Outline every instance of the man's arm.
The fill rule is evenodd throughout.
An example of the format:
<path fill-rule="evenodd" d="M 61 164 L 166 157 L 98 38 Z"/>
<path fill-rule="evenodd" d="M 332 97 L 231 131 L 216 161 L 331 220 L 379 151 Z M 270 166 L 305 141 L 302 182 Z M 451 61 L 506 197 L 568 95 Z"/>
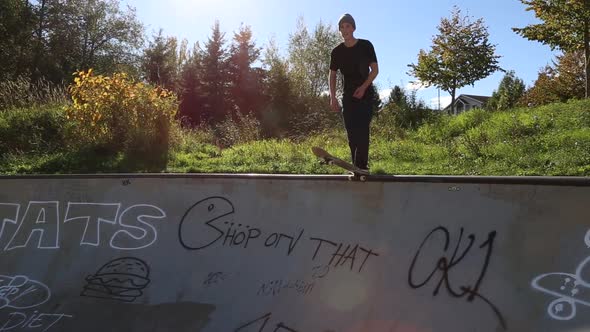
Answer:
<path fill-rule="evenodd" d="M 329 77 L 329 83 L 330 103 L 331 109 L 335 112 L 341 111 L 340 110 L 340 106 L 336 97 L 336 82 L 337 72 L 333 70 L 330 70 Z"/>
<path fill-rule="evenodd" d="M 370 67 L 370 72 L 367 78 L 363 84 L 358 88 L 356 90 L 353 95 L 354 98 L 361 99 L 364 95 L 366 90 L 371 84 L 377 76 L 379 72 L 378 66 L 378 62 L 373 62 L 369 65 Z"/>

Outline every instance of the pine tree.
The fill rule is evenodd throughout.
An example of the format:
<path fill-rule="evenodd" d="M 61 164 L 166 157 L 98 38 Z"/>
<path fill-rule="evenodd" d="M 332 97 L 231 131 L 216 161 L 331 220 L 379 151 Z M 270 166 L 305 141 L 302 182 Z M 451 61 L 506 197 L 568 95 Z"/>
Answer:
<path fill-rule="evenodd" d="M 179 94 L 180 99 L 179 114 L 184 125 L 195 126 L 206 120 L 203 105 L 205 102 L 202 80 L 203 74 L 203 51 L 200 47 L 198 41 L 193 47 L 180 71 Z"/>
<path fill-rule="evenodd" d="M 256 112 L 260 106 L 262 97 L 261 96 L 262 84 L 259 71 L 255 70 L 252 66 L 260 57 L 260 48 L 256 46 L 252 38 L 252 32 L 250 27 L 242 25 L 237 33 L 234 33 L 233 43 L 230 48 L 229 68 L 231 97 L 237 110 L 243 114 L 247 114 Z"/>
<path fill-rule="evenodd" d="M 149 82 L 171 90 L 176 91 L 178 82 L 178 64 L 177 41 L 175 37 L 167 37 L 163 35 L 163 31 L 161 28 L 156 36 L 155 34 L 149 45 L 144 51 L 142 59 L 142 67 L 146 80 Z"/>
<path fill-rule="evenodd" d="M 498 89 L 493 92 L 490 100 L 488 100 L 486 108 L 490 110 L 505 110 L 514 107 L 523 95 L 525 91 L 525 85 L 522 79 L 517 78 L 514 71 L 508 71 L 499 84 Z"/>
<path fill-rule="evenodd" d="M 231 83 L 229 73 L 228 52 L 225 45 L 225 34 L 220 31 L 219 23 L 217 20 L 212 28 L 212 34 L 205 45 L 202 61 L 202 65 L 203 73 L 201 82 L 204 100 L 202 116 L 204 120 L 209 121 L 218 122 L 224 119 L 232 111 L 229 107 L 229 87 Z"/>

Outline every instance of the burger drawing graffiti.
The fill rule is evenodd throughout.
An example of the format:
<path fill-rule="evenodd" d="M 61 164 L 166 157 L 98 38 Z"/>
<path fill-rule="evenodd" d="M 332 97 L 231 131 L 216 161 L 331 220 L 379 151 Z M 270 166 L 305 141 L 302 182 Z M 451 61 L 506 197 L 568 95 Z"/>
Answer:
<path fill-rule="evenodd" d="M 86 297 L 90 297 L 110 299 L 126 302 L 133 302 L 144 293 L 141 291 L 150 283 L 149 274 L 149 267 L 145 262 L 137 258 L 131 257 L 124 257 L 110 261 L 104 265 L 93 275 L 87 276 L 85 279 L 87 283 L 80 295 Z"/>

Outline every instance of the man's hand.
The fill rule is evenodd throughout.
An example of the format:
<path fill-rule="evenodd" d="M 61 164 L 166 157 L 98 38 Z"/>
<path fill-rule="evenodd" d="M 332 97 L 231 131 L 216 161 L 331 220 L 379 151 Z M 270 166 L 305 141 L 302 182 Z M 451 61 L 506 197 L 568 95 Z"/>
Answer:
<path fill-rule="evenodd" d="M 341 107 L 337 99 L 338 98 L 332 97 L 330 100 L 330 104 L 332 111 L 336 112 L 340 112 L 341 111 Z"/>
<path fill-rule="evenodd" d="M 362 85 L 356 89 L 353 95 L 353 98 L 360 99 L 362 99 L 363 98 L 367 88 L 365 85 Z"/>

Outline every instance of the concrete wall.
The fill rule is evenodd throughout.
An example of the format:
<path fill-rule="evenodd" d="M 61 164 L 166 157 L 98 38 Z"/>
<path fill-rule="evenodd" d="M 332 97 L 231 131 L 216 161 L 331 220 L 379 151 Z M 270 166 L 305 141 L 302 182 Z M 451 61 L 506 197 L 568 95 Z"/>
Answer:
<path fill-rule="evenodd" d="M 350 182 L 338 177 L 149 177 L 66 177 L 0 178 L 0 331 L 166 331 L 317 332 L 544 331 L 590 331 L 590 184 L 584 179 L 569 185 L 529 181 L 518 184 L 506 181 L 441 178 Z"/>

